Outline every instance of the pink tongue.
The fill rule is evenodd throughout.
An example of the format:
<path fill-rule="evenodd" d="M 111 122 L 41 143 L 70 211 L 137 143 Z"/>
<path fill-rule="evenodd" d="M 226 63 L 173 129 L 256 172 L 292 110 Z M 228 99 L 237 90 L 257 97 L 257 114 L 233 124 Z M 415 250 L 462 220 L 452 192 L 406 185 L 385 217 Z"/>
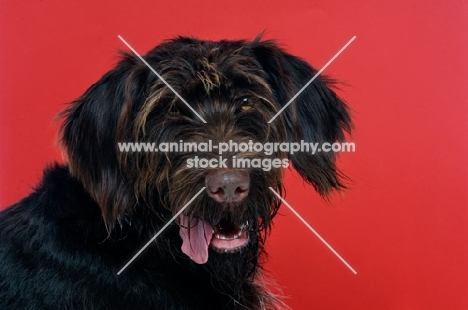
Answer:
<path fill-rule="evenodd" d="M 187 255 L 195 262 L 199 264 L 203 264 L 207 262 L 208 258 L 208 247 L 211 241 L 213 234 L 213 229 L 210 224 L 200 219 L 196 218 L 192 218 L 190 222 L 188 217 L 182 214 L 180 217 L 180 225 L 181 225 L 179 233 L 183 241 L 181 249 Z M 190 225 L 190 237 L 189 235 L 188 228 Z"/>

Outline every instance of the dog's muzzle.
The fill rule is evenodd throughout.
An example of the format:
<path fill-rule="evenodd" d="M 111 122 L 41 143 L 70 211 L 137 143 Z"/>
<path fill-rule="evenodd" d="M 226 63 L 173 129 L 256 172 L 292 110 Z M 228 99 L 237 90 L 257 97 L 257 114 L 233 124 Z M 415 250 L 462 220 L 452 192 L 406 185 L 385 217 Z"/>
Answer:
<path fill-rule="evenodd" d="M 212 226 L 209 222 L 199 218 L 190 218 L 183 214 L 180 217 L 180 229 L 179 233 L 183 241 L 182 247 L 182 251 L 198 264 L 203 264 L 207 262 L 208 258 L 208 248 L 210 247 L 218 252 L 229 253 L 235 252 L 246 246 L 249 240 L 249 223 L 247 222 L 240 224 L 234 222 L 229 218 L 225 218 Z M 205 179 L 207 195 L 222 205 L 238 204 L 248 195 L 250 184 L 250 178 L 247 171 L 237 170 L 218 170 L 208 174 Z"/>

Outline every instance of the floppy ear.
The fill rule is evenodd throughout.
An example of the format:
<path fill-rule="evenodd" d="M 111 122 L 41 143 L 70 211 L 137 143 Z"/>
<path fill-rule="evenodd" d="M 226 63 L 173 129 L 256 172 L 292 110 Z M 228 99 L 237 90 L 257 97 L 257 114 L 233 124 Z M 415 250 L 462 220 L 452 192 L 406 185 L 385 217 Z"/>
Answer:
<path fill-rule="evenodd" d="M 135 205 L 136 199 L 120 167 L 116 149 L 117 145 L 117 138 L 122 136 L 121 132 L 131 132 L 131 125 L 127 121 L 132 113 L 144 102 L 145 86 L 148 73 L 144 66 L 137 67 L 134 59 L 127 55 L 114 69 L 106 74 L 96 83 L 89 88 L 82 97 L 75 101 L 64 111 L 59 116 L 65 118 L 60 131 L 62 142 L 67 154 L 70 168 L 72 175 L 80 180 L 85 188 L 101 208 L 104 220 L 109 230 L 113 228 L 116 222 L 121 220 L 126 211 Z"/>
<path fill-rule="evenodd" d="M 319 75 L 280 115 L 286 126 L 288 142 L 299 142 L 303 140 L 307 142 L 319 143 L 320 148 L 324 142 L 332 143 L 345 140 L 345 132 L 350 132 L 352 127 L 349 111 L 346 105 L 330 88 L 335 81 Z M 272 41 L 254 41 L 253 50 L 259 62 L 268 76 L 268 81 L 272 88 L 280 109 L 284 107 L 313 77 L 318 72 L 301 59 L 285 52 Z M 322 196 L 336 189 L 346 188 L 341 179 L 343 177 L 335 165 L 336 156 L 334 152 L 322 152 L 314 154 L 307 152 L 299 152 L 288 156 L 291 162 L 300 175 L 318 191 Z"/>

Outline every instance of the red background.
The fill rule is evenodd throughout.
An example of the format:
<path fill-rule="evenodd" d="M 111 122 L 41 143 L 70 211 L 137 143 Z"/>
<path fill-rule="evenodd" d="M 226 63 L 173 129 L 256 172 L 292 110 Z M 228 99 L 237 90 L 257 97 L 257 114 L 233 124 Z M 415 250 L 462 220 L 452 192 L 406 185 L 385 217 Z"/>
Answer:
<path fill-rule="evenodd" d="M 64 105 L 76 98 L 114 64 L 117 58 L 116 50 L 126 48 L 116 35 L 122 35 L 139 53 L 144 53 L 163 39 L 179 34 L 209 39 L 234 38 L 252 38 L 263 30 L 267 30 L 267 37 L 279 39 L 291 53 L 301 56 L 320 69 L 353 35 L 358 38 L 324 71 L 349 84 L 340 93 L 353 108 L 356 128 L 352 138 L 356 145 L 357 152 L 341 155 L 340 165 L 354 181 L 350 190 L 325 203 L 293 173 L 286 175 L 287 200 L 359 273 L 354 276 L 285 206 L 277 220 L 269 245 L 270 258 L 266 266 L 283 288 L 287 303 L 295 309 L 468 309 L 468 210 L 468 165 L 462 160 L 468 158 L 467 135 L 467 45 L 468 7 L 460 1 L 341 1 L 268 1 L 160 1 L 44 1 L 3 1 L 0 5 L 0 146 L 0 204 L 3 208 L 27 194 L 38 179 L 45 164 L 61 157 L 59 147 L 54 142 L 57 126 L 51 122 Z"/>

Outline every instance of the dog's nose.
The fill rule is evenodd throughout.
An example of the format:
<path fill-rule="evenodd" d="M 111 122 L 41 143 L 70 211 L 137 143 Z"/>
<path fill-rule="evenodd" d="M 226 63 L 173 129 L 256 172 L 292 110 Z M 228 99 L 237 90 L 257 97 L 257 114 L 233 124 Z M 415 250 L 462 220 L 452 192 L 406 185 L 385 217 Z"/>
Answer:
<path fill-rule="evenodd" d="M 247 171 L 229 170 L 220 170 L 209 173 L 205 178 L 206 182 L 207 194 L 218 202 L 241 202 L 248 194 L 250 183 L 250 178 Z"/>

